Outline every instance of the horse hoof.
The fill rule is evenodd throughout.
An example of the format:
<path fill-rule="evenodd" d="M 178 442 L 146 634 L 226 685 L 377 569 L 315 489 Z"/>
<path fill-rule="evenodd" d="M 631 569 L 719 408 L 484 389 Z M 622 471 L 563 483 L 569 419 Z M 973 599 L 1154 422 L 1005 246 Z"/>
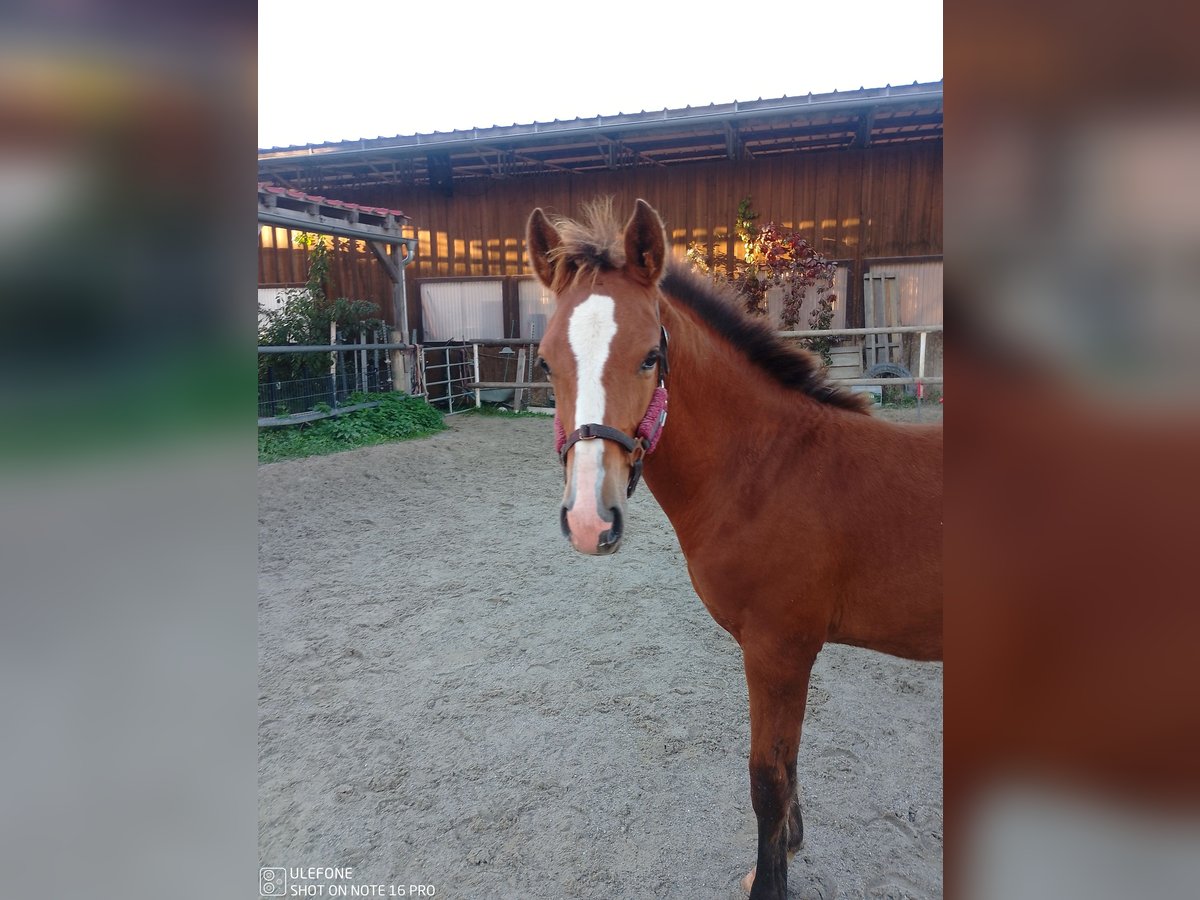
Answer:
<path fill-rule="evenodd" d="M 740 885 L 743 892 L 748 896 L 752 889 L 754 883 L 756 872 L 756 865 L 741 879 Z"/>

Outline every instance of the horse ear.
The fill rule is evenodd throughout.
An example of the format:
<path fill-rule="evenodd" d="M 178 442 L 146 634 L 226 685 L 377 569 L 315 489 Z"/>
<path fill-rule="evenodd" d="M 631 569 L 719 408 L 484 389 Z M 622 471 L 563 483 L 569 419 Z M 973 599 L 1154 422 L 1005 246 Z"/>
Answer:
<path fill-rule="evenodd" d="M 657 212 L 642 199 L 638 198 L 634 214 L 626 225 L 624 233 L 626 268 L 631 275 L 649 285 L 656 285 L 662 274 L 665 255 L 665 232 L 663 224 Z"/>
<path fill-rule="evenodd" d="M 527 251 L 530 264 L 541 283 L 548 288 L 552 288 L 554 279 L 554 264 L 549 258 L 549 253 L 561 244 L 561 238 L 540 207 L 536 208 L 530 216 L 527 226 Z"/>

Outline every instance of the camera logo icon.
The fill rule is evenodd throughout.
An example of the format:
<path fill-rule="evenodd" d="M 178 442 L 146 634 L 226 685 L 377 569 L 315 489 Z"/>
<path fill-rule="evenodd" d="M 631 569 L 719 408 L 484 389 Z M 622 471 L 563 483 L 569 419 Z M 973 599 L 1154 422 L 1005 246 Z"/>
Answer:
<path fill-rule="evenodd" d="M 286 869 L 282 867 L 262 867 L 260 871 L 260 897 L 283 897 L 286 893 Z"/>

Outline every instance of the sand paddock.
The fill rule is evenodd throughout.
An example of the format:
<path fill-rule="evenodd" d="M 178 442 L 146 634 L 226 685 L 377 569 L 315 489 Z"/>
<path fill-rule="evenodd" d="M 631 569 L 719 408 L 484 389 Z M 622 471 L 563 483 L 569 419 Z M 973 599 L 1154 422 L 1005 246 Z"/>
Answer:
<path fill-rule="evenodd" d="M 434 885 L 437 898 L 738 897 L 737 882 L 753 861 L 756 842 L 746 763 L 749 741 L 746 692 L 737 645 L 712 621 L 690 587 L 683 558 L 665 517 L 644 485 L 631 500 L 623 549 L 614 558 L 586 558 L 572 552 L 558 533 L 557 507 L 561 484 L 549 420 L 454 417 L 448 431 L 428 439 L 260 467 L 259 749 L 260 864 L 279 867 L 353 866 L 351 885 Z M 924 898 L 942 895 L 941 665 L 909 663 L 861 650 L 828 645 L 814 669 L 799 764 L 806 841 L 790 870 L 791 897 Z"/>

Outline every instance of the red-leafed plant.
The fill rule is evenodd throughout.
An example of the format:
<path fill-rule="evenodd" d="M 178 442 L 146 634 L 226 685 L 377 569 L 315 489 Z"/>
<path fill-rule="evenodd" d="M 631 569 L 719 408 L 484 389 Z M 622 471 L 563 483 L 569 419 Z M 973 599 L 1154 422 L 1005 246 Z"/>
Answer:
<path fill-rule="evenodd" d="M 806 292 L 815 285 L 817 295 L 816 306 L 810 314 L 808 324 L 811 329 L 828 329 L 832 323 L 836 264 L 818 252 L 797 232 L 772 223 L 759 227 L 753 222 L 759 215 L 751 210 L 751 200 L 747 196 L 739 205 L 734 230 L 745 252 L 732 258 L 720 249 L 708 255 L 702 245 L 690 244 L 686 256 L 693 266 L 716 281 L 730 284 L 749 313 L 762 316 L 768 313 L 767 292 L 774 287 L 781 288 L 783 304 L 781 323 L 784 330 L 796 329 Z M 830 363 L 828 352 L 835 338 L 815 338 L 807 341 L 808 348 L 821 354 L 826 364 Z"/>

